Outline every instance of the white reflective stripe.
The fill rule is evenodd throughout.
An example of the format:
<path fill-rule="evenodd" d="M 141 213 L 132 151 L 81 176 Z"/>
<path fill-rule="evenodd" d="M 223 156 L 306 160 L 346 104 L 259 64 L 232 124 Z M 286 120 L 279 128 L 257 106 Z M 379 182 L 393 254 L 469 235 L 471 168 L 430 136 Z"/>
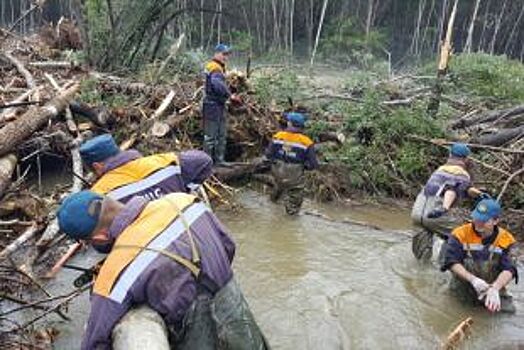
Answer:
<path fill-rule="evenodd" d="M 477 244 L 463 244 L 463 249 L 466 250 L 478 251 L 483 250 L 485 246 L 481 244 L 475 243 Z"/>
<path fill-rule="evenodd" d="M 141 180 L 118 188 L 110 192 L 106 195 L 115 200 L 120 200 L 131 195 L 135 194 L 152 187 L 165 180 L 171 177 L 176 175 L 181 174 L 181 170 L 180 166 L 174 166 L 170 165 L 156 172 Z"/>
<path fill-rule="evenodd" d="M 300 143 L 296 143 L 287 141 L 279 140 L 273 140 L 274 143 L 279 144 L 291 146 L 296 147 L 307 150 L 308 147 Z"/>
<path fill-rule="evenodd" d="M 121 303 L 126 296 L 128 291 L 139 276 L 160 253 L 143 250 L 137 256 L 127 267 L 118 280 L 110 294 L 109 298 L 117 302 Z M 185 226 L 179 216 L 174 222 L 165 229 L 162 233 L 149 243 L 147 247 L 159 250 L 164 249 L 170 245 L 175 240 L 185 231 Z M 202 203 L 194 203 L 182 213 L 189 226 L 201 216 L 201 215 L 210 210 L 207 206 Z"/>
<path fill-rule="evenodd" d="M 489 251 L 494 253 L 501 254 L 503 253 L 503 249 L 499 247 L 494 246 L 490 246 Z"/>

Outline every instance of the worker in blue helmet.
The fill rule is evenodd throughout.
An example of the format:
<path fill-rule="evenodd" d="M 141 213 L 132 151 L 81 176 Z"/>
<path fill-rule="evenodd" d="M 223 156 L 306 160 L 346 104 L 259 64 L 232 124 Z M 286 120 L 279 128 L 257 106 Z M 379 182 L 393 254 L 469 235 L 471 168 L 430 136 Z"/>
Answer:
<path fill-rule="evenodd" d="M 232 266 L 235 253 L 235 244 L 228 232 L 209 207 L 199 201 L 196 196 L 180 192 L 168 194 L 156 200 L 149 201 L 142 197 L 135 197 L 125 204 L 92 191 L 85 190 L 69 195 L 62 203 L 57 214 L 59 229 L 71 238 L 101 245 L 113 243 L 95 279 L 91 296 L 91 309 L 81 346 L 81 350 L 112 349 L 112 331 L 121 318 L 134 307 L 146 306 L 161 316 L 167 327 L 172 348 L 205 350 L 224 349 L 244 349 L 263 350 L 269 347 L 234 277 Z"/>
<path fill-rule="evenodd" d="M 226 147 L 227 127 L 225 105 L 228 100 L 240 101 L 239 97 L 235 94 L 231 93 L 226 80 L 226 64 L 229 59 L 231 48 L 225 44 L 218 44 L 215 48 L 215 52 L 213 57 L 205 66 L 205 92 L 202 111 L 203 116 L 204 138 L 204 150 L 211 156 L 216 166 L 230 166 L 225 160 Z"/>
<path fill-rule="evenodd" d="M 306 120 L 302 113 L 295 112 L 291 112 L 284 115 L 287 121 L 287 128 L 278 132 L 272 137 L 271 143 L 266 151 L 266 156 L 272 163 L 271 172 L 274 186 L 272 191 L 271 198 L 275 202 L 282 196 L 284 196 L 284 203 L 287 214 L 294 215 L 298 213 L 302 205 L 304 194 L 304 170 L 312 170 L 318 168 L 318 161 L 315 152 L 313 141 L 307 136 L 303 132 Z"/>
<path fill-rule="evenodd" d="M 471 169 L 471 164 L 468 158 L 471 152 L 469 147 L 462 143 L 453 143 L 450 147 L 448 161 L 434 172 L 418 195 L 414 204 L 411 215 L 414 225 L 421 229 L 413 238 L 412 248 L 415 258 L 428 261 L 432 255 L 434 235 L 440 237 L 439 243 L 445 242 L 452 229 L 462 222 L 460 215 L 452 210 L 463 199 L 468 197 L 480 199 L 489 198 L 489 195 L 472 186 Z"/>
<path fill-rule="evenodd" d="M 513 251 L 516 241 L 513 235 L 507 230 L 499 226 L 502 210 L 500 205 L 495 199 L 482 199 L 476 206 L 471 215 L 471 221 L 457 227 L 452 232 L 445 247 L 443 254 L 444 258 L 441 267 L 442 272 L 448 270 L 452 273 L 452 279 L 450 285 L 452 292 L 467 302 L 483 305 L 491 312 L 503 312 L 514 313 L 516 309 L 512 298 L 508 293 L 506 288 L 513 279 L 518 283 L 518 273 L 515 255 Z"/>

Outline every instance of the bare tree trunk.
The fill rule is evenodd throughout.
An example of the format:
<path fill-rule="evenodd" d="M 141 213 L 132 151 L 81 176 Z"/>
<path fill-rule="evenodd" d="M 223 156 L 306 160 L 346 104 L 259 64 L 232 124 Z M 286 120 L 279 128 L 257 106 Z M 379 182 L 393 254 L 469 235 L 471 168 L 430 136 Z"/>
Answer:
<path fill-rule="evenodd" d="M 289 30 L 290 34 L 290 43 L 289 41 L 290 53 L 292 57 L 293 55 L 294 35 L 294 18 L 295 4 L 295 0 L 292 0 L 291 4 L 290 13 L 290 26 Z"/>
<path fill-rule="evenodd" d="M 497 19 L 495 28 L 494 32 L 490 45 L 490 54 L 493 54 L 494 52 L 496 39 L 501 26 L 502 18 L 504 14 L 506 5 L 507 5 L 507 0 L 505 0 L 499 15 Z"/>
<path fill-rule="evenodd" d="M 477 51 L 483 51 L 485 36 L 486 29 L 489 23 L 488 13 L 489 13 L 490 4 L 490 0 L 488 0 L 487 5 L 486 3 L 486 8 L 484 12 L 484 17 L 483 15 L 484 20 L 483 31 L 482 29 L 481 36 L 479 41 L 479 45 Z"/>
<path fill-rule="evenodd" d="M 324 0 L 323 5 L 321 12 L 321 15 L 315 41 L 315 43 L 311 57 L 310 64 L 313 65 L 314 61 L 314 60 L 318 46 L 319 40 L 323 25 L 326 9 L 328 4 L 328 0 Z"/>
<path fill-rule="evenodd" d="M 410 52 L 415 55 L 419 55 L 419 50 L 418 45 L 420 34 L 420 29 L 422 21 L 422 17 L 424 12 L 426 0 L 423 0 L 419 2 L 418 11 L 418 13 L 416 25 L 413 36 L 412 41 L 410 48 Z"/>
<path fill-rule="evenodd" d="M 442 4 L 441 10 L 441 14 L 440 16 L 438 30 L 436 39 L 435 44 L 435 51 L 440 52 L 441 43 L 443 36 L 445 19 L 448 5 L 447 0 L 444 0 Z"/>
<path fill-rule="evenodd" d="M 521 19 L 524 13 L 524 6 L 521 6 L 521 9 L 516 22 L 514 24 L 508 39 L 506 45 L 504 49 L 504 53 L 507 54 L 508 54 L 508 49 L 518 26 L 519 26 Z"/>
<path fill-rule="evenodd" d="M 424 31 L 422 35 L 422 49 L 423 51 L 427 43 L 426 38 L 427 34 L 431 21 L 433 13 L 435 6 L 435 0 L 432 0 L 429 12 L 428 13 L 426 24 Z M 429 47 L 431 48 L 431 43 L 429 43 Z"/>
<path fill-rule="evenodd" d="M 203 50 L 204 48 L 204 11 L 201 11 L 200 14 L 200 46 Z M 200 6 L 202 10 L 204 7 L 204 0 L 200 0 Z"/>
<path fill-rule="evenodd" d="M 470 53 L 471 52 L 475 23 L 477 16 L 481 0 L 476 0 L 474 10 L 471 21 L 470 22 L 466 43 L 464 48 L 464 52 Z"/>
<path fill-rule="evenodd" d="M 366 42 L 368 39 L 372 21 L 373 11 L 373 0 L 368 0 L 368 10 L 367 15 L 365 32 L 366 34 Z"/>
<path fill-rule="evenodd" d="M 221 26 L 222 20 L 222 9 L 223 9 L 222 5 L 222 0 L 218 0 L 218 8 L 219 12 L 218 16 L 217 33 L 217 43 L 220 43 L 222 40 L 222 36 L 221 38 L 222 32 L 221 34 L 222 28 L 222 24 Z"/>

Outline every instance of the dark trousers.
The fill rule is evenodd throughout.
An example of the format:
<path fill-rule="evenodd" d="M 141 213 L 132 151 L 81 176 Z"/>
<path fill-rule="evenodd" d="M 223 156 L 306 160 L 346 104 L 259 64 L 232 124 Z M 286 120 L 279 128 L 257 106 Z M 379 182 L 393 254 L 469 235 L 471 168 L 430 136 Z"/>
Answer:
<path fill-rule="evenodd" d="M 271 200 L 277 202 L 282 195 L 286 211 L 286 213 L 290 215 L 295 215 L 299 212 L 303 202 L 304 194 L 304 168 L 302 164 L 293 164 L 280 161 L 276 161 L 276 163 L 272 165 L 271 171 L 274 181 L 274 186 L 271 195 Z"/>
<path fill-rule="evenodd" d="M 227 126 L 225 112 L 225 106 L 213 103 L 204 103 L 203 108 L 204 145 L 204 151 L 212 158 L 215 163 L 220 163 L 225 161 L 226 142 L 227 134 Z"/>

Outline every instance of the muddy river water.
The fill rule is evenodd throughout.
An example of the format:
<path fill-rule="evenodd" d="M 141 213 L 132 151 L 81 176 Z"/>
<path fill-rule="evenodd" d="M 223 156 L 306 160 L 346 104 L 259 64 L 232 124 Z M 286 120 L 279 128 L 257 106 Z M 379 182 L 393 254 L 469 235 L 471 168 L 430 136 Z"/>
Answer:
<path fill-rule="evenodd" d="M 410 228 L 408 212 L 380 207 L 354 207 L 339 205 L 322 205 L 306 201 L 305 209 L 325 214 L 335 220 L 304 214 L 297 217 L 286 217 L 281 207 L 270 202 L 267 197 L 253 191 L 244 191 L 238 197 L 241 207 L 236 213 L 219 211 L 218 215 L 230 230 L 237 244 L 237 253 L 234 264 L 236 275 L 259 323 L 274 349 L 436 349 L 449 332 L 465 317 L 473 316 L 472 338 L 465 342 L 464 349 L 524 349 L 524 287 L 511 284 L 510 290 L 516 301 L 517 311 L 515 315 L 490 315 L 487 311 L 461 305 L 447 290 L 447 274 L 439 272 L 434 266 L 423 266 L 416 262 L 410 252 Z M 71 304 L 68 312 L 74 321 L 55 325 L 62 331 L 56 343 L 55 349 L 77 349 L 89 311 L 88 295 L 84 295 Z M 78 274 L 64 270 L 48 287 L 55 295 L 72 289 L 71 282 Z M 70 263 L 87 266 L 99 258 L 92 252 L 83 252 Z M 382 230 L 339 222 L 345 218 L 371 222 Z"/>

